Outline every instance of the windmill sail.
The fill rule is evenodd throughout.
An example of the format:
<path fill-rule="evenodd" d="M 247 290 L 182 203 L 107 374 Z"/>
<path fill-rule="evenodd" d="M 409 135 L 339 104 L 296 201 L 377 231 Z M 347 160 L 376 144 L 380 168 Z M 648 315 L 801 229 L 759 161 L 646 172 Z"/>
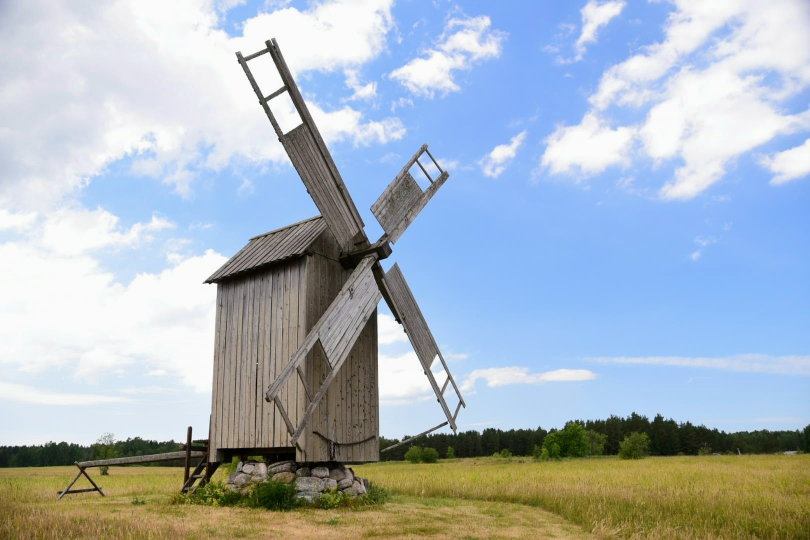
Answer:
<path fill-rule="evenodd" d="M 461 407 L 466 405 L 415 299 L 398 265 L 397 263 L 385 274 L 384 281 L 386 292 L 384 296 L 392 311 L 403 325 L 428 379 L 453 431 L 457 429 L 455 421 Z M 459 400 L 455 412 L 451 414 L 444 397 L 444 393 L 450 383 L 453 387 Z M 440 360 L 447 378 L 440 389 L 431 368 L 436 358 Z"/>
<path fill-rule="evenodd" d="M 266 41 L 267 49 L 245 57 L 240 52 L 236 55 L 259 100 L 293 164 L 333 235 L 345 252 L 351 252 L 358 244 L 364 247 L 367 240 L 363 229 L 364 223 L 323 140 L 275 40 Z M 283 83 L 281 88 L 267 96 L 263 95 L 248 66 L 248 61 L 268 52 L 272 58 Z M 285 134 L 281 129 L 270 109 L 269 101 L 287 91 L 303 123 Z"/>
<path fill-rule="evenodd" d="M 428 145 L 424 144 L 409 161 L 372 206 L 371 210 L 384 230 L 388 241 L 395 243 L 401 236 L 410 224 L 449 177 L 449 173 L 442 170 L 428 150 Z M 408 170 L 417 163 L 430 182 L 430 186 L 424 192 Z M 419 160 L 424 153 L 428 155 L 440 173 L 439 177 L 433 180 Z"/>

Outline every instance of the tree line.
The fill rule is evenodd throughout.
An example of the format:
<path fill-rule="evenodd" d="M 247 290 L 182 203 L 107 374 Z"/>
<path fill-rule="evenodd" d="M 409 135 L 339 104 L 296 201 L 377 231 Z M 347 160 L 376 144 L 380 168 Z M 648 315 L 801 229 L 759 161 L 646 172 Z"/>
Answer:
<path fill-rule="evenodd" d="M 599 434 L 600 453 L 611 455 L 618 454 L 621 442 L 632 433 L 644 433 L 649 437 L 651 455 L 666 456 L 682 454 L 695 455 L 708 451 L 722 453 L 764 454 L 798 450 L 810 452 L 810 424 L 802 430 L 769 431 L 764 430 L 729 433 L 686 422 L 680 423 L 657 414 L 651 422 L 646 416 L 633 413 L 627 417 L 611 416 L 604 420 L 573 420 L 588 432 Z M 543 448 L 547 435 L 565 431 L 539 427 L 535 429 L 513 429 L 506 431 L 490 427 L 480 432 L 474 430 L 456 433 L 430 434 L 381 454 L 382 461 L 403 460 L 410 446 L 416 446 L 435 449 L 442 458 L 447 456 L 448 448 L 452 447 L 455 458 L 489 456 L 506 450 L 514 456 L 532 456 L 536 447 Z M 64 442 L 27 446 L 0 446 L 0 468 L 13 467 L 63 466 L 77 462 L 114 456 L 125 457 L 181 451 L 183 445 L 172 440 L 160 442 L 136 437 L 107 444 L 98 443 L 86 446 Z M 380 448 L 384 449 L 401 441 L 380 437 Z M 183 464 L 179 461 L 158 463 L 152 466 L 174 466 Z"/>
<path fill-rule="evenodd" d="M 651 455 L 666 456 L 683 455 L 696 455 L 709 450 L 714 453 L 728 453 L 763 454 L 797 450 L 810 452 L 810 424 L 802 430 L 771 431 L 767 430 L 745 431 L 729 433 L 701 425 L 697 426 L 688 421 L 680 423 L 657 414 L 651 422 L 648 417 L 634 413 L 626 417 L 612 415 L 604 420 L 573 420 L 589 432 L 600 434 L 605 437 L 602 453 L 609 455 L 618 455 L 621 442 L 632 433 L 645 433 L 649 438 Z M 455 457 L 472 457 L 489 456 L 507 449 L 514 456 L 532 456 L 535 446 L 542 448 L 547 435 L 558 432 L 556 428 L 548 431 L 540 427 L 536 429 L 514 429 L 506 431 L 493 428 L 484 429 L 481 433 L 474 431 L 445 434 L 430 434 L 413 441 L 413 445 L 435 448 L 442 457 L 446 456 L 448 447 L 452 447 Z M 380 454 L 382 460 L 403 460 L 410 445 L 406 444 Z M 401 440 L 381 437 L 381 449 L 394 445 Z"/>
<path fill-rule="evenodd" d="M 0 446 L 0 468 L 13 467 L 30 467 L 71 465 L 78 461 L 85 461 L 97 459 L 105 459 L 109 457 L 127 457 L 180 451 L 183 445 L 172 440 L 160 442 L 152 440 L 145 440 L 139 437 L 119 441 L 115 441 L 110 444 L 98 443 L 86 446 L 67 442 L 49 442 L 42 445 L 20 446 Z M 182 461 L 151 464 L 155 466 L 168 466 L 183 465 Z"/>

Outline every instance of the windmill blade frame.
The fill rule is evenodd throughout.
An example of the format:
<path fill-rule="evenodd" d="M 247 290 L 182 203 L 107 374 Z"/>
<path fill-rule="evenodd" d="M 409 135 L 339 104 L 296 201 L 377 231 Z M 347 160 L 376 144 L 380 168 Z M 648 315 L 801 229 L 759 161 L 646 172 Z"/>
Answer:
<path fill-rule="evenodd" d="M 458 431 L 455 421 L 462 406 L 466 408 L 466 404 L 416 301 L 398 265 L 394 264 L 383 277 L 385 291 L 382 294 L 396 318 L 404 327 L 407 335 L 419 359 L 424 371 L 453 431 Z M 440 389 L 430 368 L 437 357 L 440 360 L 447 378 Z M 459 401 L 454 413 L 451 414 L 443 395 L 451 383 Z"/>
<path fill-rule="evenodd" d="M 373 213 L 385 232 L 379 242 L 388 241 L 395 243 L 439 189 L 449 177 L 449 173 L 441 168 L 428 149 L 428 145 L 424 144 L 406 164 L 371 207 Z M 424 192 L 410 173 L 410 168 L 416 163 L 429 181 L 430 185 Z M 419 160 L 421 156 L 426 153 L 441 174 L 434 180 Z"/>
<path fill-rule="evenodd" d="M 306 188 L 342 249 L 347 253 L 368 246 L 368 240 L 364 231 L 364 223 L 326 146 L 277 44 L 276 39 L 265 41 L 266 49 L 245 57 L 238 51 L 236 56 L 277 135 Z M 282 80 L 283 86 L 265 97 L 248 66 L 249 61 L 265 54 L 269 53 Z M 303 123 L 284 134 L 269 106 L 270 101 L 286 91 Z"/>

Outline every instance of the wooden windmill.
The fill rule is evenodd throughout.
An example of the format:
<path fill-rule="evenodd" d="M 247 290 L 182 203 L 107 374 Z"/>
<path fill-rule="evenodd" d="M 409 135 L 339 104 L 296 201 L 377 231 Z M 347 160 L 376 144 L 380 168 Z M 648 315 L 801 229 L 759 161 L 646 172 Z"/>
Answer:
<path fill-rule="evenodd" d="M 212 408 L 209 444 L 210 462 L 222 462 L 236 455 L 260 455 L 303 462 L 331 461 L 354 462 L 379 460 L 379 415 L 377 325 L 376 307 L 383 297 L 397 321 L 403 325 L 447 419 L 426 433 L 447 425 L 456 431 L 456 418 L 464 401 L 398 265 L 385 272 L 379 261 L 391 255 L 391 246 L 448 178 L 424 144 L 406 164 L 370 209 L 386 232 L 372 245 L 364 231 L 364 224 L 295 83 L 275 40 L 267 41 L 265 49 L 247 56 L 235 54 L 275 131 L 321 215 L 255 237 L 205 282 L 218 284 Z M 269 53 L 284 85 L 268 95 L 262 93 L 247 62 Z M 271 111 L 270 101 L 286 91 L 302 122 L 285 134 Z M 424 192 L 408 170 L 417 163 L 431 183 Z M 432 179 L 418 159 L 426 154 L 442 174 Z M 459 403 L 452 413 L 443 396 L 451 385 Z M 437 383 L 431 368 L 438 358 L 447 379 Z"/>

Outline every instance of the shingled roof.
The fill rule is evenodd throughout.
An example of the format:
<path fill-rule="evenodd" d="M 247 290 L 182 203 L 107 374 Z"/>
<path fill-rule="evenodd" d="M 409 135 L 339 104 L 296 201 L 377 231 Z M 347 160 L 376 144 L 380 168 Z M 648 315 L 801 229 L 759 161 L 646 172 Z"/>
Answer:
<path fill-rule="evenodd" d="M 309 247 L 327 227 L 321 215 L 251 238 L 248 244 L 244 247 L 204 282 L 215 283 L 264 267 L 295 257 L 302 256 Z"/>

